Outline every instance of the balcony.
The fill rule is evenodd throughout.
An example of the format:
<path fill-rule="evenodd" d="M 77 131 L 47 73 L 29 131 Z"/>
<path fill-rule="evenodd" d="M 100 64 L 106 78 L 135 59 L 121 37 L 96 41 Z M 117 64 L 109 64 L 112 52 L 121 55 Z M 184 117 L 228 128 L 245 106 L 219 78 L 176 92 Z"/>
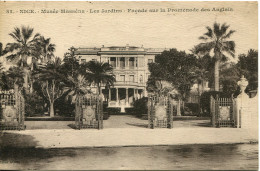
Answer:
<path fill-rule="evenodd" d="M 117 81 L 113 84 L 116 86 L 146 86 L 146 83 L 139 83 L 141 82 L 137 83 L 139 82 L 127 81 Z"/>

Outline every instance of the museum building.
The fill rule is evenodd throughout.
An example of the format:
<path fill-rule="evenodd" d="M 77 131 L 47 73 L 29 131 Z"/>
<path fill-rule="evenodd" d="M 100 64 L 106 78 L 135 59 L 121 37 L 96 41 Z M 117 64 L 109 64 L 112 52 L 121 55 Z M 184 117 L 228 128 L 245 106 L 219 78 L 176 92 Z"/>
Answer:
<path fill-rule="evenodd" d="M 121 108 L 121 112 L 125 112 L 125 108 L 131 108 L 134 100 L 147 96 L 146 83 L 150 75 L 148 67 L 148 64 L 154 62 L 155 58 L 155 55 L 161 54 L 166 49 L 160 48 L 150 48 L 138 47 L 126 45 L 127 46 L 113 46 L 107 47 L 103 46 L 99 48 L 94 47 L 84 48 L 76 48 L 75 55 L 79 59 L 80 63 L 87 62 L 93 60 L 103 62 L 107 62 L 112 65 L 114 69 L 113 71 L 116 78 L 116 81 L 113 86 L 107 89 L 104 84 L 102 87 L 102 91 L 103 99 L 106 104 L 106 101 L 109 108 Z"/>

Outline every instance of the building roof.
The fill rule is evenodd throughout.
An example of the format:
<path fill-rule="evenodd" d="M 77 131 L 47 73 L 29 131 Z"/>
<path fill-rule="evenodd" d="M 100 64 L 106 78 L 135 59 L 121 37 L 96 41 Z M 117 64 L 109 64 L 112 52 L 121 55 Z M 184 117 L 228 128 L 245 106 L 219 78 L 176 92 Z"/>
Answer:
<path fill-rule="evenodd" d="M 169 50 L 165 48 L 148 48 L 132 46 L 127 45 L 125 46 L 114 46 L 104 47 L 106 46 L 100 47 L 87 47 L 83 48 L 81 47 L 76 49 L 75 54 L 78 55 L 93 55 L 110 54 L 115 54 L 134 55 L 143 55 L 147 54 L 156 55 L 161 53 L 165 50 Z"/>

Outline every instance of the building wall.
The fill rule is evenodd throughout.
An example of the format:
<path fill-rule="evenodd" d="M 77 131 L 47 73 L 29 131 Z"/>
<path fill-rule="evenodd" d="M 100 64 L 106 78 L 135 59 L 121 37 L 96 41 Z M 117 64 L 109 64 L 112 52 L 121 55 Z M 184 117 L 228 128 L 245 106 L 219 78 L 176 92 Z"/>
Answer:
<path fill-rule="evenodd" d="M 128 104 L 129 93 L 129 89 L 133 90 L 134 92 L 133 98 L 136 99 L 147 95 L 146 88 L 146 83 L 149 77 L 150 73 L 148 67 L 148 63 L 154 62 L 155 56 L 162 53 L 164 49 L 156 49 L 150 48 L 146 49 L 142 47 L 136 47 L 126 45 L 128 46 L 116 46 L 96 48 L 78 48 L 75 53 L 80 61 L 81 62 L 87 62 L 91 60 L 95 60 L 103 62 L 108 62 L 114 65 L 114 73 L 116 77 L 116 81 L 113 88 L 116 88 L 118 94 L 119 90 L 117 89 L 124 89 L 127 91 L 126 96 L 126 103 L 123 104 L 126 107 L 131 107 L 131 104 Z M 121 102 L 113 103 L 118 105 L 116 106 L 122 106 Z M 105 88 L 103 85 L 103 89 Z"/>

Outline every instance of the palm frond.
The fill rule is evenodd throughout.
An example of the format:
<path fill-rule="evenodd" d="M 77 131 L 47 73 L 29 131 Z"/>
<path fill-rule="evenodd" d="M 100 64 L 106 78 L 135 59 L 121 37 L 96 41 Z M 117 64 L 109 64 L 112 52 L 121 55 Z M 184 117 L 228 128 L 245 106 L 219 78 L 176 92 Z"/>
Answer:
<path fill-rule="evenodd" d="M 217 38 L 221 37 L 222 32 L 221 34 L 220 24 L 215 22 L 213 26 L 213 31 Z"/>
<path fill-rule="evenodd" d="M 209 36 L 207 37 L 211 38 L 213 37 L 213 33 L 212 29 L 208 26 L 206 28 L 208 31 L 203 35 Z"/>
<path fill-rule="evenodd" d="M 17 50 L 21 48 L 21 45 L 18 43 L 8 43 L 6 46 L 5 50 L 7 53 L 12 52 L 15 50 Z"/>
<path fill-rule="evenodd" d="M 235 33 L 235 30 L 230 30 L 225 36 L 224 35 L 222 39 L 226 39 L 230 38 L 233 33 Z"/>
<path fill-rule="evenodd" d="M 225 36 L 226 34 L 226 32 L 230 26 L 225 23 L 221 25 L 221 30 L 220 28 L 221 36 L 222 38 L 224 34 Z"/>
<path fill-rule="evenodd" d="M 32 36 L 33 32 L 34 29 L 29 27 L 30 26 L 25 27 L 27 26 L 22 26 L 22 36 L 25 43 L 27 43 L 31 36 Z"/>
<path fill-rule="evenodd" d="M 222 43 L 224 44 L 223 45 L 222 49 L 223 51 L 228 53 L 229 54 L 233 57 L 235 57 L 235 42 L 233 41 L 226 41 Z"/>
<path fill-rule="evenodd" d="M 209 54 L 210 52 L 214 47 L 215 43 L 213 42 L 209 42 L 205 43 L 200 43 L 200 44 L 196 46 L 195 50 L 196 54 L 200 54 L 198 53 L 205 54 Z"/>

